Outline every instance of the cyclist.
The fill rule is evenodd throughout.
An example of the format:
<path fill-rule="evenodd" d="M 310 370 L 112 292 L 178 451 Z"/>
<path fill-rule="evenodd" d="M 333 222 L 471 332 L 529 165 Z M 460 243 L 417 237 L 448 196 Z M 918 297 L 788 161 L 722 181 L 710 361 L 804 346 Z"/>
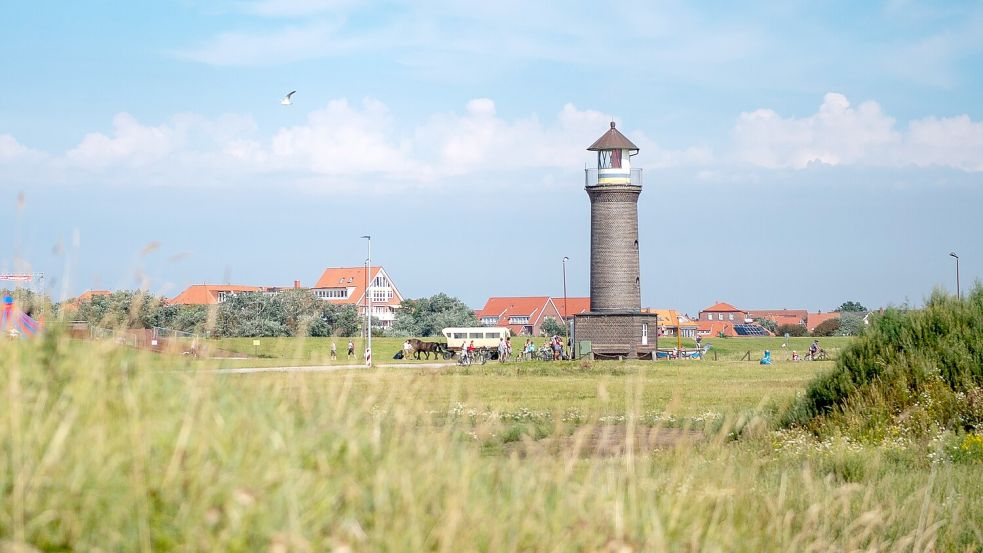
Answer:
<path fill-rule="evenodd" d="M 810 360 L 815 360 L 816 355 L 820 349 L 818 339 L 815 339 L 813 343 L 809 346 L 809 352 Z"/>

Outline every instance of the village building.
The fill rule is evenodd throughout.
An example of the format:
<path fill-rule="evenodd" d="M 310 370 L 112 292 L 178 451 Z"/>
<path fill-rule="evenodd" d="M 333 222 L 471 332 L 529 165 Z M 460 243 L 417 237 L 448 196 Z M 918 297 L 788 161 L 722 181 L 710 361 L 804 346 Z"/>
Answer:
<path fill-rule="evenodd" d="M 751 319 L 768 319 L 774 321 L 778 326 L 785 325 L 798 325 L 806 327 L 809 316 L 808 311 L 803 309 L 793 309 L 769 310 L 764 309 L 760 310 L 748 310 L 747 317 Z"/>
<path fill-rule="evenodd" d="M 542 325 L 548 316 L 558 321 L 562 319 L 561 312 L 557 307 L 555 299 L 547 296 L 538 296 L 534 297 L 490 297 L 482 308 L 475 313 L 480 323 L 485 326 L 508 327 L 513 335 L 539 336 L 542 332 Z"/>
<path fill-rule="evenodd" d="M 675 336 L 680 335 L 683 337 L 696 338 L 698 329 L 698 323 L 672 309 L 665 309 L 643 308 L 642 313 L 654 314 L 657 316 L 658 324 L 657 332 L 661 336 Z"/>
<path fill-rule="evenodd" d="M 551 299 L 565 321 L 570 321 L 578 314 L 589 312 L 590 308 L 590 297 L 553 297 Z"/>
<path fill-rule="evenodd" d="M 805 325 L 807 329 L 810 333 L 813 332 L 818 325 L 830 319 L 837 319 L 841 316 L 838 311 L 824 313 L 820 312 L 814 313 L 808 313 Z M 863 317 L 866 323 L 867 318 Z"/>
<path fill-rule="evenodd" d="M 730 304 L 722 302 L 717 303 L 700 311 L 697 323 L 698 327 L 697 334 L 701 336 L 770 336 L 770 332 L 759 325 L 754 323 L 748 311 L 739 309 Z"/>
<path fill-rule="evenodd" d="M 379 266 L 371 267 L 368 271 L 363 267 L 348 267 L 326 268 L 311 290 L 317 298 L 338 305 L 356 305 L 360 316 L 364 317 L 367 306 L 367 290 L 372 304 L 372 317 L 377 320 L 377 324 L 385 329 L 392 326 L 403 299 L 397 288 L 383 267 Z"/>
<path fill-rule="evenodd" d="M 261 293 L 274 294 L 280 288 L 244 285 L 220 284 L 216 285 L 208 284 L 195 284 L 187 288 L 168 302 L 173 305 L 213 305 L 223 303 L 234 295 L 242 293 Z"/>

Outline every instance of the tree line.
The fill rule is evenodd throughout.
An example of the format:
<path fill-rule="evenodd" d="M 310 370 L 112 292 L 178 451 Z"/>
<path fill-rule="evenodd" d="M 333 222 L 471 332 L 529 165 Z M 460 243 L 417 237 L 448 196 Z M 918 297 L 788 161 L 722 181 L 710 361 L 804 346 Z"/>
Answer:
<path fill-rule="evenodd" d="M 77 301 L 65 302 L 57 307 L 66 321 L 85 321 L 92 326 L 110 328 L 165 328 L 177 331 L 221 337 L 330 336 L 356 336 L 363 332 L 365 321 L 353 304 L 337 305 L 317 298 L 307 290 L 286 290 L 273 294 L 250 292 L 231 294 L 221 303 L 213 305 L 174 305 L 167 302 L 166 298 L 142 291 L 118 291 Z M 403 300 L 391 327 L 383 331 L 377 320 L 373 320 L 373 334 L 426 337 L 439 335 L 444 327 L 479 326 L 472 310 L 459 299 L 441 293 L 430 297 Z"/>

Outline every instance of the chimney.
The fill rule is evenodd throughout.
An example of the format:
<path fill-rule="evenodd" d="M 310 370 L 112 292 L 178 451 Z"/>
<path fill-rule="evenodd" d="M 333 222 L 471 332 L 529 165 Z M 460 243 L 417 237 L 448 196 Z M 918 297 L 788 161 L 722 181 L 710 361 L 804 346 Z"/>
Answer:
<path fill-rule="evenodd" d="M 301 281 L 299 280 L 294 280 L 294 288 L 297 289 L 301 288 Z"/>

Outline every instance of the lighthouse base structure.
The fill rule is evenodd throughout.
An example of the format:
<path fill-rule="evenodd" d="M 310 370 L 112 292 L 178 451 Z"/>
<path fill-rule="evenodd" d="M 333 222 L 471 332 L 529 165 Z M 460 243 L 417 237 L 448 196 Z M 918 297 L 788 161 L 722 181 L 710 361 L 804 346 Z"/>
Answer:
<path fill-rule="evenodd" d="M 636 311 L 614 312 L 606 311 L 604 312 L 587 312 L 576 315 L 574 326 L 575 339 L 579 342 L 587 341 L 591 342 L 591 351 L 596 358 L 642 358 L 655 355 L 655 337 L 658 330 L 658 316 L 654 313 L 643 313 Z"/>

